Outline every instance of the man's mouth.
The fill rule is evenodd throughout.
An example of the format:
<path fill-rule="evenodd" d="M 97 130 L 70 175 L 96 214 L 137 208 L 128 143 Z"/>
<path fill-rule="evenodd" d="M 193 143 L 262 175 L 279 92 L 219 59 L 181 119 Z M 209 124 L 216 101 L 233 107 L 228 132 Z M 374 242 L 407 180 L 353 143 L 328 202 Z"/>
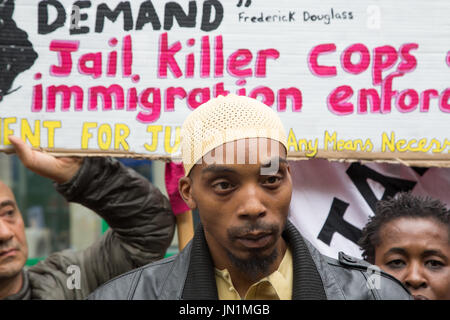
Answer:
<path fill-rule="evenodd" d="M 236 237 L 237 242 L 241 244 L 243 246 L 250 249 L 261 249 L 267 247 L 271 242 L 273 238 L 273 233 L 259 232 L 261 233 L 251 233 Z"/>
<path fill-rule="evenodd" d="M 2 258 L 15 255 L 18 251 L 18 249 L 14 248 L 10 249 L 8 249 L 6 250 L 0 251 L 0 258 Z"/>
<path fill-rule="evenodd" d="M 419 295 L 413 295 L 414 300 L 429 300 L 429 298 L 425 297 L 427 296 Z"/>

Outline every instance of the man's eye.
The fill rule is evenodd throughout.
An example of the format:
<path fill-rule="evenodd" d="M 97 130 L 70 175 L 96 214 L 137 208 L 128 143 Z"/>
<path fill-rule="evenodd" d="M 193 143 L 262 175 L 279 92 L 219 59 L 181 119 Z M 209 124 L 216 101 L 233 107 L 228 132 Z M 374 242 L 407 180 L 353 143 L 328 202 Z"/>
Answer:
<path fill-rule="evenodd" d="M 269 176 L 264 180 L 263 185 L 268 186 L 275 186 L 279 184 L 281 180 L 281 177 L 277 176 Z"/>
<path fill-rule="evenodd" d="M 227 189 L 231 186 L 230 183 L 226 182 L 221 182 L 217 184 L 217 187 L 221 189 Z"/>
<path fill-rule="evenodd" d="M 234 188 L 234 185 L 228 182 L 223 181 L 221 182 L 220 182 L 213 184 L 213 188 L 214 190 L 219 192 L 228 191 Z"/>
<path fill-rule="evenodd" d="M 280 180 L 279 179 L 279 178 L 275 176 L 271 176 L 273 177 L 269 177 L 267 180 L 268 183 L 275 183 Z"/>
<path fill-rule="evenodd" d="M 14 209 L 9 209 L 5 210 L 2 212 L 1 213 L 2 216 L 8 217 L 12 217 L 14 215 L 15 211 Z"/>
<path fill-rule="evenodd" d="M 425 266 L 428 268 L 433 269 L 439 269 L 443 267 L 444 265 L 441 261 L 435 260 L 428 260 L 425 262 Z"/>
<path fill-rule="evenodd" d="M 387 263 L 388 266 L 394 269 L 398 269 L 403 267 L 405 266 L 405 262 L 399 259 L 394 259 L 396 260 L 393 260 Z"/>

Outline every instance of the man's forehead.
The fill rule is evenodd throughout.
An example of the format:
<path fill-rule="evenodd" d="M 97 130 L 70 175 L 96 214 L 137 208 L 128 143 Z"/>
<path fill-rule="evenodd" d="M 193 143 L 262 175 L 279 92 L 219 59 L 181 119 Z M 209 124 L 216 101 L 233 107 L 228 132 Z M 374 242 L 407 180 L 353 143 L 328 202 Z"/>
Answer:
<path fill-rule="evenodd" d="M 255 163 L 235 163 L 217 162 L 209 163 L 204 161 L 196 163 L 201 169 L 203 171 L 219 171 L 217 170 L 230 171 L 234 168 L 262 168 L 269 167 L 275 164 L 289 164 L 285 157 L 278 156 L 273 156 L 275 157 L 265 158 Z"/>
<path fill-rule="evenodd" d="M 9 200 L 13 200 L 15 203 L 15 198 L 13 193 L 11 189 L 4 183 L 1 180 L 0 182 L 0 201 Z"/>
<path fill-rule="evenodd" d="M 208 152 L 201 158 L 201 162 L 209 164 L 215 163 L 238 164 L 254 164 L 268 162 L 275 157 L 286 156 L 286 148 L 279 142 L 271 139 L 263 138 L 247 138 L 234 141 L 228 142 L 219 146 Z"/>
<path fill-rule="evenodd" d="M 193 170 L 198 170 L 201 175 L 220 174 L 232 174 L 241 175 L 251 173 L 251 174 L 264 175 L 276 174 L 282 166 L 286 166 L 288 162 L 285 158 L 277 156 L 265 160 L 255 164 L 219 164 L 215 163 L 211 164 L 204 163 L 195 165 Z"/>
<path fill-rule="evenodd" d="M 234 172 L 245 170 L 257 169 L 262 168 L 264 174 L 270 174 L 269 169 L 272 171 L 278 171 L 280 163 L 287 164 L 285 147 L 279 142 L 271 139 L 263 138 L 246 138 L 225 143 L 215 148 L 203 156 L 193 167 L 203 173 Z"/>

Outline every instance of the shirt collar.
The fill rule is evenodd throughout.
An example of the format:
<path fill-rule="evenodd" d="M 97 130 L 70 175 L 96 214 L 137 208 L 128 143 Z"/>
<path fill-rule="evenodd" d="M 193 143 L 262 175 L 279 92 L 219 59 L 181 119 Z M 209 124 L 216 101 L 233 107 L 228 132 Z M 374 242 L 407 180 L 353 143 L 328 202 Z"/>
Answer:
<path fill-rule="evenodd" d="M 289 300 L 292 298 L 293 276 L 293 265 L 292 254 L 288 246 L 285 253 L 285 254 L 277 270 L 253 284 L 248 290 L 244 298 L 245 299 L 274 299 Z M 241 298 L 235 289 L 233 285 L 231 277 L 227 269 L 220 270 L 215 268 L 216 281 L 218 285 L 217 287 L 219 292 L 219 298 L 224 297 L 230 298 L 234 295 L 237 299 Z M 221 283 L 226 283 L 226 285 L 221 285 Z"/>

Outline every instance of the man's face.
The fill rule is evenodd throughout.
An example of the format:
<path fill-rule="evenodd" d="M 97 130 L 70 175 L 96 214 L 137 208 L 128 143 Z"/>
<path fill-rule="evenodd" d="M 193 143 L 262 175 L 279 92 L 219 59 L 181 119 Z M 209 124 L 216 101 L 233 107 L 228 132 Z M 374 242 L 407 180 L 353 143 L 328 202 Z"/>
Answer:
<path fill-rule="evenodd" d="M 26 261 L 28 253 L 23 220 L 20 212 L 17 206 L 14 195 L 8 187 L 4 183 L 0 182 L 0 280 L 8 279 L 18 275 L 21 271 Z"/>
<path fill-rule="evenodd" d="M 450 299 L 450 248 L 448 227 L 447 227 L 431 218 L 399 218 L 386 223 L 381 227 L 379 237 L 381 241 L 380 245 L 375 248 L 375 264 L 401 281 L 411 292 L 416 299 Z"/>
<path fill-rule="evenodd" d="M 235 160 L 218 163 L 204 162 L 211 154 L 204 156 L 203 163 L 195 165 L 190 174 L 180 185 L 180 191 L 191 208 L 198 208 L 208 244 L 213 257 L 220 256 L 223 261 L 225 255 L 228 260 L 242 268 L 253 267 L 255 272 L 261 271 L 254 264 L 269 264 L 275 259 L 282 240 L 281 235 L 287 219 L 292 190 L 292 185 L 289 166 L 285 159 L 286 153 L 282 144 L 268 139 L 259 138 L 239 140 L 240 144 L 245 140 L 245 163 L 236 159 L 239 145 L 236 141 L 225 144 L 223 150 L 224 160 L 228 149 L 233 147 Z M 269 146 L 268 149 L 250 147 L 250 141 Z M 216 148 L 212 153 L 220 154 Z M 249 159 L 255 159 L 251 165 Z"/>

